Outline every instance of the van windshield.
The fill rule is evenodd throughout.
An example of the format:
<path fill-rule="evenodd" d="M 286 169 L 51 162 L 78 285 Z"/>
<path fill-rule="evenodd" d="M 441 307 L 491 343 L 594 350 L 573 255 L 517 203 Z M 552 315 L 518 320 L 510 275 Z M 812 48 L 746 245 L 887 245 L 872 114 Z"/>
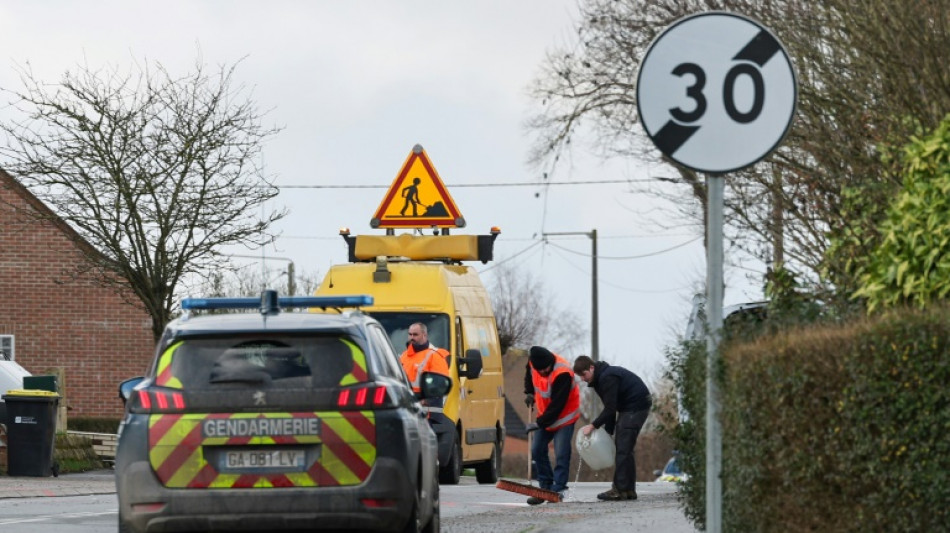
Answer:
<path fill-rule="evenodd" d="M 410 325 L 417 322 L 427 325 L 429 344 L 452 351 L 452 346 L 449 336 L 449 318 L 447 314 L 433 313 L 389 312 L 372 312 L 371 315 L 379 321 L 386 331 L 397 353 L 401 354 L 408 346 L 408 330 Z"/>

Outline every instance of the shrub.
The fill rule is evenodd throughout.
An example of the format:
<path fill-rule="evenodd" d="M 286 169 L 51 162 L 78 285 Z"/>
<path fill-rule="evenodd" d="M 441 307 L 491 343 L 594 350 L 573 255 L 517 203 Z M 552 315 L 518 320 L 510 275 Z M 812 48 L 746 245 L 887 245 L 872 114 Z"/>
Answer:
<path fill-rule="evenodd" d="M 730 531 L 942 531 L 950 521 L 950 447 L 950 391 L 944 385 L 950 381 L 950 308 L 931 308 L 926 311 L 898 309 L 881 316 L 835 325 L 774 329 L 770 335 L 743 342 L 735 339 L 722 345 L 723 481 L 723 527 Z M 685 344 L 669 354 L 672 371 L 692 416 L 674 432 L 684 467 L 690 475 L 682 491 L 687 516 L 702 526 L 705 513 L 704 434 L 704 350 Z"/>
<path fill-rule="evenodd" d="M 950 179 L 950 113 L 937 128 L 928 134 L 913 138 L 903 149 L 901 160 L 903 167 L 903 189 L 887 208 L 887 215 L 881 226 L 882 240 L 867 258 L 855 296 L 867 298 L 869 311 L 907 303 L 923 308 L 935 301 L 945 300 L 950 294 Z"/>
<path fill-rule="evenodd" d="M 113 434 L 117 433 L 118 427 L 121 421 L 120 419 L 110 418 L 78 417 L 68 418 L 67 425 L 69 431 L 77 431 L 99 433 L 109 433 Z"/>

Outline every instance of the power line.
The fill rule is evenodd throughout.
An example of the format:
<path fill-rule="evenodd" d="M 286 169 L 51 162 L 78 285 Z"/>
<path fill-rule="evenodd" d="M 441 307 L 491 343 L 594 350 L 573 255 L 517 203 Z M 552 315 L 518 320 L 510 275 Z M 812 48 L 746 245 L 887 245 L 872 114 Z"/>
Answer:
<path fill-rule="evenodd" d="M 692 284 L 675 288 L 667 289 L 637 289 L 619 285 L 605 280 L 599 275 L 598 284 L 603 284 L 618 289 L 634 293 L 649 294 L 660 294 L 678 292 L 688 288 L 692 288 Z M 571 262 L 567 257 L 561 256 L 561 259 L 572 268 L 588 276 L 591 274 L 587 271 Z M 562 250 L 570 252 L 572 250 L 562 249 Z M 555 252 L 559 254 L 560 256 L 560 252 Z"/>
<path fill-rule="evenodd" d="M 624 260 L 639 259 L 659 255 L 682 247 L 692 243 L 702 238 L 701 236 L 700 236 L 666 249 L 639 255 L 629 256 L 608 256 L 598 255 L 598 259 L 617 260 Z M 585 257 L 591 257 L 591 254 L 580 252 L 549 242 L 548 244 L 551 246 L 573 254 Z"/>
<path fill-rule="evenodd" d="M 496 262 L 491 266 L 484 269 L 479 272 L 482 273 L 489 271 L 510 261 L 530 250 L 543 242 L 539 240 L 540 241 L 536 241 L 527 247 L 503 260 Z"/>
<path fill-rule="evenodd" d="M 598 240 L 640 239 L 678 237 L 695 237 L 695 233 L 667 233 L 634 234 L 616 235 L 602 235 L 598 232 Z M 533 240 L 535 237 L 528 238 L 526 237 L 505 237 L 504 242 L 523 240 Z M 560 240 L 586 240 L 590 237 L 572 237 L 568 236 Z"/>
<path fill-rule="evenodd" d="M 338 235 L 332 236 L 326 236 L 322 237 L 318 236 L 301 236 L 285 235 L 281 235 L 276 238 L 280 239 L 303 240 L 313 240 L 340 241 L 341 239 Z"/>
<path fill-rule="evenodd" d="M 662 178 L 640 178 L 636 179 L 597 180 L 587 181 L 561 181 L 490 183 L 470 183 L 452 184 L 451 188 L 476 188 L 525 187 L 531 187 L 555 185 L 598 185 L 621 184 L 666 181 Z M 279 189 L 387 189 L 392 185 L 369 185 L 347 184 L 305 185 L 293 185 L 273 185 Z"/>
<path fill-rule="evenodd" d="M 687 233 L 673 233 L 667 234 L 655 233 L 653 234 L 598 235 L 598 240 L 642 239 L 666 238 L 671 237 L 691 237 L 695 234 Z M 340 237 L 338 235 L 328 236 L 287 235 L 286 235 L 278 235 L 278 239 L 303 240 L 324 240 L 328 241 L 332 240 L 339 241 Z M 494 244 L 508 244 L 527 241 L 534 242 L 538 240 L 536 236 L 528 237 L 514 237 L 506 235 Z M 570 237 L 567 237 L 563 240 L 574 240 Z"/>

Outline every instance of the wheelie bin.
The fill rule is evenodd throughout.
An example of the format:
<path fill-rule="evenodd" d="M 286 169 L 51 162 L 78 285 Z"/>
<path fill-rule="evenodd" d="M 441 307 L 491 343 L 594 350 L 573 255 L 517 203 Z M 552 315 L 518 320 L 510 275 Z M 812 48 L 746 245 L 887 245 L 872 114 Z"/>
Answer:
<path fill-rule="evenodd" d="M 59 469 L 53 458 L 56 426 L 56 412 L 60 396 L 54 392 L 40 390 L 17 389 L 8 391 L 3 396 L 6 406 L 6 415 L 8 458 L 8 476 L 30 476 L 39 477 L 58 476 Z"/>

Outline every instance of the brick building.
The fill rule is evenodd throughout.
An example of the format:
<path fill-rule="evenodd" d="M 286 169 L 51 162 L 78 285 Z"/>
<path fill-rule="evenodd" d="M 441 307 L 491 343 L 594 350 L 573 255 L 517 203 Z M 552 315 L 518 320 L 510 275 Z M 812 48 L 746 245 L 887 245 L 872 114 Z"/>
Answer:
<path fill-rule="evenodd" d="M 91 246 L 62 220 L 55 217 L 49 208 L 0 168 L 0 292 L 4 300 L 0 308 L 0 357 L 10 357 L 33 374 L 46 374 L 51 368 L 62 368 L 65 372 L 64 392 L 69 417 L 121 418 L 122 406 L 117 396 L 117 384 L 124 379 L 143 374 L 153 354 L 154 344 L 151 329 L 151 319 L 144 309 L 125 302 L 138 300 L 131 291 L 126 299 L 109 288 L 97 285 L 89 275 L 77 274 L 76 266 L 84 260 L 82 250 Z M 42 214 L 40 218 L 25 213 Z"/>

